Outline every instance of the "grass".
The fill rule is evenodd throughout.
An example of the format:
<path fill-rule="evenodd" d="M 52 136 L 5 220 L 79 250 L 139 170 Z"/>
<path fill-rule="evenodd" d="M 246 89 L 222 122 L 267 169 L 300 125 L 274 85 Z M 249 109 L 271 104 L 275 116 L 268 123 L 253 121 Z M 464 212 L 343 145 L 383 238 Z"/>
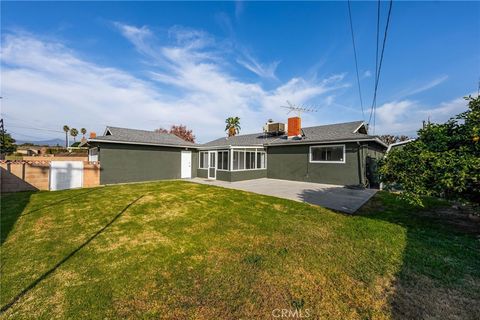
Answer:
<path fill-rule="evenodd" d="M 312 318 L 357 319 L 424 318 L 444 318 L 473 319 L 480 314 L 480 241 L 475 235 L 458 232 L 447 226 L 414 214 L 418 209 L 399 202 L 393 194 L 381 193 L 357 216 L 342 215 L 323 208 L 276 198 L 209 186 L 177 181 L 172 181 L 53 192 L 29 192 L 5 195 L 1 199 L 1 305 L 4 311 L 0 317 L 49 319 L 56 318 L 82 319 L 127 318 L 158 319 L 271 318 L 274 309 L 300 310 Z M 428 207 L 433 210 L 443 203 L 431 202 Z"/>

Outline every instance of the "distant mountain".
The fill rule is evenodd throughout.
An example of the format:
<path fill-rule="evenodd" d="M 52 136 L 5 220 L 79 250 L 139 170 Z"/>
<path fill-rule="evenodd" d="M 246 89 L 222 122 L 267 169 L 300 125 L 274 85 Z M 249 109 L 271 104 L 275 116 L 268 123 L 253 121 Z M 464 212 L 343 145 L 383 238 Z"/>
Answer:
<path fill-rule="evenodd" d="M 24 143 L 31 143 L 36 145 L 45 146 L 43 145 L 52 146 L 57 146 L 57 145 L 61 146 L 65 146 L 65 140 L 59 139 L 53 139 L 49 140 L 38 141 L 28 140 L 16 140 L 15 144 L 20 145 Z M 73 141 L 70 141 L 70 143 L 73 143 Z"/>

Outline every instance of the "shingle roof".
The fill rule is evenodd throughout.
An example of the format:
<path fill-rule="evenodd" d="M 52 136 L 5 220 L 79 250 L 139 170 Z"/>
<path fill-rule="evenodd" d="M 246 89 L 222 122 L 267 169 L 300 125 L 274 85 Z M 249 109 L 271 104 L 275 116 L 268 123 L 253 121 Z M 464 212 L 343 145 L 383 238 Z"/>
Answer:
<path fill-rule="evenodd" d="M 266 136 L 262 133 L 242 135 L 226 138 L 217 139 L 201 145 L 199 147 L 212 147 L 235 146 L 275 145 L 290 144 L 338 141 L 349 141 L 370 140 L 375 139 L 378 137 L 357 132 L 357 129 L 362 126 L 363 121 L 355 121 L 351 122 L 334 124 L 310 127 L 302 128 L 304 135 L 301 139 L 287 139 L 287 135 L 277 136 Z"/>
<path fill-rule="evenodd" d="M 105 131 L 110 133 L 109 135 L 99 136 L 93 139 L 88 140 L 93 142 L 98 141 L 105 141 L 120 142 L 146 144 L 161 145 L 174 146 L 196 146 L 196 144 L 186 141 L 180 138 L 173 134 L 165 133 L 160 133 L 152 131 L 140 130 L 115 127 L 108 126 Z"/>
<path fill-rule="evenodd" d="M 201 147 L 209 147 L 230 146 L 251 146 L 262 145 L 272 141 L 278 139 L 278 136 L 273 137 L 271 136 L 267 136 L 262 133 L 257 133 L 253 134 L 240 135 L 229 137 L 225 137 L 214 140 L 201 145 Z"/>

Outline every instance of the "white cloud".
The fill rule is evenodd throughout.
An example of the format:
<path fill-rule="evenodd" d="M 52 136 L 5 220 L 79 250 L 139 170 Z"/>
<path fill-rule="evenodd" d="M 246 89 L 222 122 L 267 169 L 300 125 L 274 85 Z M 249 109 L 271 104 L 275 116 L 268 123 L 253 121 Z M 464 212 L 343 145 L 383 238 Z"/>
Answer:
<path fill-rule="evenodd" d="M 421 85 L 401 91 L 398 95 L 398 97 L 404 98 L 418 94 L 429 90 L 439 85 L 444 82 L 448 79 L 448 75 L 445 75 L 438 77 L 422 85 Z"/>
<path fill-rule="evenodd" d="M 362 78 L 363 79 L 368 78 L 372 76 L 372 74 L 370 70 L 367 70 L 363 73 Z"/>
<path fill-rule="evenodd" d="M 435 123 L 442 123 L 459 113 L 467 110 L 467 102 L 462 98 L 455 98 L 453 100 L 441 103 L 438 106 L 432 107 L 424 105 L 417 101 L 407 100 L 395 101 L 384 104 L 376 109 L 376 125 L 375 134 L 405 134 L 411 136 L 415 136 L 417 130 L 421 128 L 423 120 L 429 120 Z"/>
<path fill-rule="evenodd" d="M 244 54 L 243 57 L 237 58 L 237 62 L 244 67 L 254 73 L 263 78 L 267 78 L 276 79 L 275 73 L 280 61 L 275 61 L 269 64 L 261 64 L 249 54 Z"/>
<path fill-rule="evenodd" d="M 59 42 L 43 41 L 32 35 L 9 34 L 4 36 L 1 54 L 2 70 L 2 95 L 8 99 L 3 99 L 2 111 L 17 119 L 36 122 L 45 127 L 59 129 L 65 124 L 101 132 L 106 124 L 135 128 L 152 129 L 160 126 L 167 127 L 172 124 L 184 124 L 193 129 L 201 143 L 223 135 L 224 119 L 235 114 L 241 118 L 243 132 L 258 132 L 266 119 L 285 120 L 285 111 L 278 107 L 288 99 L 299 104 L 307 103 L 311 99 L 346 86 L 343 79 L 344 75 L 336 75 L 321 81 L 293 78 L 270 90 L 263 89 L 262 84 L 238 80 L 228 68 L 228 62 L 221 58 L 222 46 L 207 34 L 200 31 L 177 27 L 170 29 L 170 36 L 174 43 L 159 44 L 153 32 L 146 27 L 137 27 L 116 23 L 116 27 L 151 64 L 147 73 L 150 79 L 141 79 L 117 68 L 105 67 L 80 58 L 78 54 Z M 38 132 L 26 130 L 25 134 L 33 135 Z"/>

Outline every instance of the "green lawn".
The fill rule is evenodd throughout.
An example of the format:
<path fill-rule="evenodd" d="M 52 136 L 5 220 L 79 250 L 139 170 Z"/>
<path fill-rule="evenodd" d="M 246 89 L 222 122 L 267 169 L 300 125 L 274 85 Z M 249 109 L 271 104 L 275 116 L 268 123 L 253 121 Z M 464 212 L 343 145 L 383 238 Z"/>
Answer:
<path fill-rule="evenodd" d="M 343 319 L 442 318 L 474 319 L 480 315 L 480 240 L 476 235 L 465 234 L 416 214 L 417 209 L 397 201 L 394 195 L 380 193 L 359 215 L 349 216 L 301 203 L 238 191 L 178 181 L 171 181 L 53 192 L 29 192 L 5 195 L 1 199 L 1 306 L 4 311 L 0 317 L 50 319 L 54 318 L 87 319 L 123 318 L 232 319 L 273 318 L 272 312 L 277 309 L 299 310 L 311 318 Z M 431 202 L 431 211 L 443 204 Z"/>

